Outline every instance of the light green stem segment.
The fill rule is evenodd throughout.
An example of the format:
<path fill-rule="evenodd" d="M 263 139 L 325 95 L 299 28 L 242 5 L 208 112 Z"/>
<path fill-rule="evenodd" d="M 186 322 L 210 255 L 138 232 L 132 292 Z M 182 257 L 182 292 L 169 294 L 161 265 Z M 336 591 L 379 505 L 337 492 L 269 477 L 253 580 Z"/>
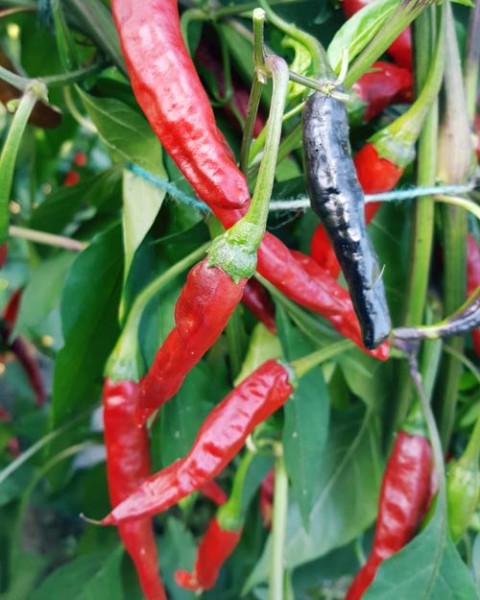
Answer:
<path fill-rule="evenodd" d="M 462 465 L 467 466 L 471 465 L 478 469 L 478 463 L 480 455 L 480 418 L 478 418 L 473 431 L 466 448 L 463 454 L 458 462 Z"/>
<path fill-rule="evenodd" d="M 342 340 L 342 341 L 332 344 L 324 348 L 322 348 L 306 356 L 292 362 L 292 366 L 297 377 L 300 378 L 312 369 L 329 359 L 355 347 L 353 343 L 349 340 Z"/>
<path fill-rule="evenodd" d="M 345 85 L 348 89 L 356 82 L 387 49 L 391 44 L 402 32 L 422 11 L 426 7 L 433 4 L 434 0 L 411 0 L 408 2 L 402 2 L 396 11 L 392 14 L 387 26 L 383 27 L 377 35 L 351 66 L 345 79 Z"/>
<path fill-rule="evenodd" d="M 217 513 L 217 520 L 222 529 L 232 531 L 238 530 L 243 526 L 243 522 L 245 517 L 243 504 L 242 500 L 245 482 L 253 459 L 255 455 L 252 451 L 247 451 L 243 457 L 234 477 L 232 489 L 229 499 L 224 505 L 220 507 Z"/>
<path fill-rule="evenodd" d="M 3 243 L 7 239 L 9 222 L 9 203 L 13 180 L 15 165 L 23 134 L 27 125 L 28 120 L 37 100 L 46 96 L 46 89 L 43 83 L 34 80 L 26 90 L 20 101 L 12 122 L 0 156 L 0 243 Z"/>
<path fill-rule="evenodd" d="M 472 124 L 474 119 L 476 108 L 478 89 L 478 83 L 480 63 L 480 2 L 477 0 L 471 11 L 467 42 L 467 46 L 465 62 L 465 74 L 464 78 L 468 112 L 470 123 Z"/>
<path fill-rule="evenodd" d="M 409 109 L 400 117 L 370 138 L 370 142 L 374 145 L 380 156 L 393 162 L 400 167 L 407 166 L 415 157 L 415 146 L 424 125 L 425 120 L 432 110 L 432 106 L 438 95 L 443 78 L 445 65 L 446 11 L 444 5 L 437 8 L 440 14 L 433 60 L 424 84 L 418 97 Z"/>
<path fill-rule="evenodd" d="M 281 454 L 276 459 L 275 466 L 274 503 L 273 507 L 272 530 L 272 546 L 270 570 L 268 600 L 284 600 L 284 552 L 286 537 L 287 509 L 288 509 L 288 479 L 283 457 Z"/>
<path fill-rule="evenodd" d="M 255 272 L 258 249 L 265 233 L 269 210 L 269 203 L 273 186 L 279 145 L 281 136 L 283 117 L 288 81 L 288 66 L 282 58 L 275 56 L 268 56 L 265 61 L 265 72 L 272 76 L 273 84 L 272 102 L 268 121 L 264 153 L 250 206 L 245 216 L 221 236 L 214 241 L 209 252 L 210 263 L 221 268 L 230 275 L 234 281 L 244 278 L 250 278 Z"/>
<path fill-rule="evenodd" d="M 138 381 L 142 374 L 142 369 L 138 346 L 138 335 L 140 324 L 145 308 L 156 295 L 179 275 L 203 257 L 208 248 L 209 243 L 201 246 L 193 252 L 178 262 L 144 288 L 136 298 L 131 308 L 125 325 L 114 349 L 107 363 L 105 375 L 114 381 L 120 381 L 127 380 Z"/>

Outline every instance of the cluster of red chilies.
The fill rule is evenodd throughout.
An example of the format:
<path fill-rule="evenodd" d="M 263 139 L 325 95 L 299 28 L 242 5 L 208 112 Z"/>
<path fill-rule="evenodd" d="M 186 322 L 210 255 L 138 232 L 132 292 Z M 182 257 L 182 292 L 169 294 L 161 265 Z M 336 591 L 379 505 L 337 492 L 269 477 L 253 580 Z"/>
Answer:
<path fill-rule="evenodd" d="M 159 600 L 166 597 L 158 569 L 151 517 L 199 489 L 219 505 L 227 499 L 213 480 L 237 454 L 254 428 L 281 407 L 292 393 L 295 370 L 279 361 L 268 360 L 242 381 L 207 417 L 187 455 L 154 475 L 150 471 L 147 419 L 179 390 L 186 375 L 218 339 L 240 300 L 274 333 L 276 329 L 273 304 L 264 288 L 255 280 L 241 274 L 210 255 L 191 269 L 175 307 L 175 325 L 160 348 L 146 377 L 136 380 L 112 378 L 109 371 L 104 386 L 104 420 L 109 488 L 113 508 L 101 524 L 118 526 L 122 539 L 136 567 L 145 596 Z M 215 122 L 214 114 L 181 35 L 177 0 L 112 0 L 112 8 L 133 90 L 139 104 L 164 147 L 197 194 L 206 203 L 227 231 L 248 216 L 250 197 L 247 182 Z M 312 241 L 312 257 L 290 249 L 271 233 L 266 232 L 257 249 L 256 271 L 288 298 L 327 319 L 339 333 L 376 358 L 387 360 L 388 343 L 367 351 L 348 291 L 337 282 L 340 268 L 322 226 L 318 227 Z M 372 555 L 355 580 L 347 598 L 360 598 L 381 562 L 404 545 L 413 536 L 429 502 L 432 465 L 430 445 L 423 434 L 400 431 L 385 474 Z M 412 157 L 416 138 L 409 136 L 410 145 L 401 159 L 388 152 L 387 136 L 394 139 L 392 147 L 402 142 L 402 127 L 419 132 L 440 83 L 436 79 L 420 98 L 423 109 L 405 113 L 400 123 L 372 137 L 354 158 L 358 179 L 365 193 L 392 190 Z M 398 65 L 379 62 L 353 86 L 363 121 L 370 120 L 392 102 L 409 102 L 412 98 L 410 33 L 408 29 L 389 49 Z M 194 572 L 178 571 L 175 578 L 181 586 L 198 591 L 214 586 L 222 563 L 235 548 L 241 535 L 242 524 L 226 529 L 218 519 L 213 518 L 200 544 Z M 217 69 L 206 48 L 201 46 L 197 57 L 208 69 Z M 347 15 L 354 13 L 366 1 L 345 0 L 342 4 Z M 245 102 L 234 104 L 234 116 L 244 116 Z M 366 211 L 366 222 L 372 219 L 379 205 L 370 205 Z M 272 489 L 265 484 L 264 505 L 271 504 Z M 471 281 L 480 280 L 479 274 L 471 268 Z"/>

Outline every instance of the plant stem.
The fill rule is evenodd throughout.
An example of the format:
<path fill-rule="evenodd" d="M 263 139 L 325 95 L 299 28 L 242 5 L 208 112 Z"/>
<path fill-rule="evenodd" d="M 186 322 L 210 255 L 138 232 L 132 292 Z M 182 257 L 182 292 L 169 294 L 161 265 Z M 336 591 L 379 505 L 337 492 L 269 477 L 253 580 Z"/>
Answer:
<path fill-rule="evenodd" d="M 57 235 L 31 229 L 12 225 L 9 228 L 9 235 L 12 237 L 16 237 L 28 240 L 33 242 L 50 246 L 58 247 L 76 252 L 81 252 L 87 245 L 86 243 L 62 236 Z"/>
<path fill-rule="evenodd" d="M 470 17 L 465 63 L 465 85 L 466 99 L 470 123 L 473 123 L 477 99 L 480 56 L 480 2 L 477 0 L 470 13 Z"/>
<path fill-rule="evenodd" d="M 283 600 L 284 594 L 284 551 L 286 535 L 286 529 L 288 502 L 288 478 L 284 463 L 283 455 L 280 451 L 275 460 L 275 473 L 274 498 L 272 524 L 272 547 L 270 571 L 268 600 Z"/>
<path fill-rule="evenodd" d="M 472 156 L 470 130 L 463 84 L 460 56 L 451 7 L 447 2 L 445 8 L 448 16 L 446 48 L 447 58 L 445 76 L 445 113 L 439 137 L 439 155 L 438 178 L 444 184 L 461 183 L 469 179 L 471 174 Z M 466 292 L 466 261 L 467 217 L 464 211 L 456 207 L 450 205 L 442 209 L 442 228 L 444 263 L 444 314 L 451 315 L 464 303 Z M 454 421 L 462 364 L 452 355 L 445 355 L 441 366 L 436 399 L 436 408 L 438 412 L 440 433 L 444 447 L 448 447 Z M 451 340 L 450 345 L 462 354 L 464 343 L 463 336 Z"/>
<path fill-rule="evenodd" d="M 354 348 L 356 346 L 349 340 L 343 340 L 318 350 L 306 356 L 296 360 L 291 363 L 297 377 L 299 378 L 323 362 L 337 355 Z"/>
<path fill-rule="evenodd" d="M 26 90 L 20 101 L 14 116 L 9 130 L 0 155 L 0 243 L 4 242 L 8 235 L 9 209 L 9 203 L 13 180 L 16 160 L 22 139 L 28 120 L 37 100 L 44 97 L 46 92 L 44 84 L 34 80 Z"/>
<path fill-rule="evenodd" d="M 417 199 L 413 209 L 413 223 L 410 244 L 410 268 L 405 312 L 403 323 L 408 326 L 421 324 L 426 300 L 432 247 L 434 219 L 434 203 L 426 197 Z M 417 173 L 417 185 L 422 186 L 430 186 L 435 184 L 437 161 L 436 147 L 438 134 L 438 102 L 434 101 L 419 138 Z M 423 88 L 429 72 L 429 65 L 424 56 L 431 54 L 434 43 L 434 34 L 432 26 L 432 8 L 420 15 L 415 24 L 414 32 L 417 55 L 421 57 L 417 66 L 418 88 Z M 398 369 L 399 387 L 393 422 L 394 431 L 398 429 L 406 417 L 412 397 L 412 386 L 407 366 L 403 362 Z"/>

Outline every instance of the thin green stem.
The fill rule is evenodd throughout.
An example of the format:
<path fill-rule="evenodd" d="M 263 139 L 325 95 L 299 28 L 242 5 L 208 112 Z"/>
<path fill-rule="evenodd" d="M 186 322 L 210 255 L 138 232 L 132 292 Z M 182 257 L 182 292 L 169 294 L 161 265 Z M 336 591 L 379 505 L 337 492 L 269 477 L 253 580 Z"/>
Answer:
<path fill-rule="evenodd" d="M 343 340 L 318 350 L 306 356 L 296 360 L 291 363 L 297 377 L 300 378 L 312 369 L 316 367 L 327 360 L 354 348 L 356 346 L 349 340 Z"/>
<path fill-rule="evenodd" d="M 403 323 L 408 326 L 422 323 L 427 293 L 432 250 L 434 225 L 434 205 L 427 197 L 418 199 L 413 207 L 412 233 L 410 240 L 410 270 Z M 435 184 L 437 165 L 437 155 L 436 150 L 438 134 L 438 102 L 434 100 L 419 138 L 417 173 L 417 185 L 422 186 L 430 186 Z M 414 34 L 417 52 L 422 58 L 417 67 L 417 75 L 419 87 L 424 89 L 429 70 L 429 63 L 425 59 L 434 47 L 433 9 L 431 8 L 416 19 Z M 394 412 L 393 427 L 396 431 L 406 418 L 412 397 L 411 379 L 406 366 L 403 362 L 398 368 L 398 393 Z"/>
<path fill-rule="evenodd" d="M 99 72 L 105 65 L 102 63 L 94 63 L 94 64 L 62 74 L 52 75 L 34 79 L 23 77 L 10 71 L 0 65 L 0 79 L 6 81 L 20 90 L 25 91 L 34 82 L 40 82 L 48 88 L 73 84 Z"/>
<path fill-rule="evenodd" d="M 76 252 L 82 251 L 87 245 L 86 243 L 75 240 L 74 239 L 45 232 L 12 225 L 9 228 L 9 236 L 23 239 L 37 243 L 60 248 Z"/>
<path fill-rule="evenodd" d="M 450 354 L 458 359 L 472 374 L 477 380 L 480 384 L 480 371 L 473 362 L 464 355 L 448 345 L 444 345 L 443 351 Z"/>
<path fill-rule="evenodd" d="M 467 106 L 470 123 L 473 123 L 477 100 L 480 57 L 480 2 L 477 0 L 471 11 L 470 16 L 465 63 L 465 74 L 464 78 Z"/>
<path fill-rule="evenodd" d="M 231 494 L 228 500 L 217 512 L 217 519 L 222 528 L 228 530 L 236 530 L 241 527 L 245 516 L 245 508 L 243 505 L 243 495 L 245 483 L 252 461 L 255 456 L 254 452 L 248 450 L 242 458 L 234 477 Z"/>
<path fill-rule="evenodd" d="M 9 203 L 16 161 L 21 142 L 28 120 L 38 98 L 44 98 L 46 93 L 45 86 L 39 82 L 33 82 L 27 89 L 21 99 L 13 119 L 0 155 L 0 243 L 2 243 L 7 239 L 9 222 Z"/>
<path fill-rule="evenodd" d="M 476 204 L 470 200 L 454 196 L 445 195 L 441 194 L 434 197 L 434 200 L 437 202 L 448 204 L 452 206 L 456 206 L 470 212 L 472 214 L 478 219 L 480 220 L 480 207 Z"/>
<path fill-rule="evenodd" d="M 284 552 L 286 537 L 286 530 L 288 499 L 288 479 L 283 457 L 280 452 L 275 461 L 275 473 L 274 498 L 272 524 L 272 548 L 270 570 L 268 600 L 283 600 L 284 596 Z"/>
<path fill-rule="evenodd" d="M 159 292 L 179 275 L 204 256 L 210 243 L 206 243 L 178 262 L 144 288 L 136 298 L 128 314 L 127 320 L 120 336 L 107 364 L 106 373 L 113 381 L 120 380 L 133 380 L 138 381 L 141 375 L 141 367 L 139 363 L 138 342 L 138 332 L 144 311 L 148 304 Z"/>
<path fill-rule="evenodd" d="M 476 422 L 468 443 L 466 448 L 464 452 L 458 462 L 466 465 L 470 464 L 475 465 L 475 468 L 478 469 L 478 464 L 480 453 L 480 416 Z"/>

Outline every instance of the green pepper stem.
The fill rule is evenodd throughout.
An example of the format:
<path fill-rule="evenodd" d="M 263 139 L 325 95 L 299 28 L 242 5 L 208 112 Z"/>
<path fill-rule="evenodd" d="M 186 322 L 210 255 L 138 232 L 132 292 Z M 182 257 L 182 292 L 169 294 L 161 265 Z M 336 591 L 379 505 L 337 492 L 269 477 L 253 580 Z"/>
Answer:
<path fill-rule="evenodd" d="M 480 220 L 480 207 L 476 204 L 470 200 L 458 197 L 445 195 L 440 195 L 433 197 L 436 202 L 444 203 L 459 207 L 468 211 L 473 214 L 476 218 Z"/>
<path fill-rule="evenodd" d="M 410 0 L 401 4 L 391 15 L 388 20 L 388 26 L 384 26 L 360 55 L 353 63 L 350 68 L 345 79 L 345 85 L 348 89 L 356 82 L 387 49 L 391 44 L 402 32 L 427 6 L 432 5 L 434 0 Z"/>
<path fill-rule="evenodd" d="M 283 600 L 284 596 L 284 552 L 286 536 L 286 529 L 288 502 L 288 478 L 284 462 L 283 456 L 280 452 L 275 461 L 275 471 L 274 498 L 272 522 L 272 546 L 268 596 L 269 600 Z"/>
<path fill-rule="evenodd" d="M 234 531 L 242 527 L 245 517 L 245 511 L 246 507 L 243 506 L 243 495 L 245 483 L 252 461 L 255 456 L 255 452 L 247 451 L 242 458 L 234 477 L 231 494 L 228 500 L 224 505 L 220 507 L 217 513 L 217 520 L 222 529 Z"/>
<path fill-rule="evenodd" d="M 314 368 L 323 362 L 354 347 L 354 343 L 349 340 L 342 340 L 342 341 L 332 344 L 324 348 L 322 348 L 306 356 L 292 362 L 291 364 L 297 377 L 300 378 Z"/>
<path fill-rule="evenodd" d="M 114 381 L 121 380 L 127 380 L 138 381 L 142 374 L 142 370 L 138 344 L 138 332 L 144 311 L 149 302 L 166 286 L 170 283 L 179 275 L 199 260 L 207 251 L 209 243 L 206 243 L 168 269 L 144 288 L 136 298 L 130 310 L 124 327 L 115 347 L 108 360 L 105 374 Z"/>
<path fill-rule="evenodd" d="M 409 109 L 400 117 L 370 138 L 370 142 L 374 145 L 381 157 L 385 158 L 402 167 L 410 163 L 414 155 L 416 143 L 423 127 L 426 118 L 431 114 L 432 106 L 438 95 L 444 74 L 446 52 L 445 50 L 446 28 L 446 10 L 444 5 L 437 8 L 440 13 L 433 60 L 424 84 L 418 97 Z"/>
<path fill-rule="evenodd" d="M 472 433 L 466 448 L 464 452 L 458 462 L 460 464 L 465 468 L 469 466 L 473 467 L 474 471 L 478 469 L 478 464 L 480 456 L 480 416 L 476 422 Z"/>
<path fill-rule="evenodd" d="M 46 89 L 42 82 L 36 81 L 32 81 L 25 91 L 20 101 L 14 116 L 4 144 L 0 156 L 0 244 L 5 241 L 8 235 L 9 217 L 9 202 L 12 186 L 16 160 L 24 131 L 31 113 L 38 99 L 46 97 Z"/>

